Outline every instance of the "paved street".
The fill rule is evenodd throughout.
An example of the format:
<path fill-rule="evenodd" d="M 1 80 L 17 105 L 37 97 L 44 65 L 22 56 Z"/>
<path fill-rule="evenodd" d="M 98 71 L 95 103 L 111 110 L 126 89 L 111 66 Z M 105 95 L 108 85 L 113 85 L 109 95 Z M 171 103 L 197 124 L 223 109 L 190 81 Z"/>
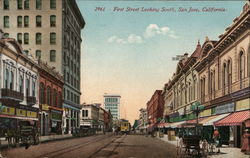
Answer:
<path fill-rule="evenodd" d="M 160 158 L 167 157 L 172 158 L 176 157 L 175 146 L 167 143 L 158 139 L 144 136 L 132 135 L 128 135 L 116 136 L 112 134 L 107 134 L 105 135 L 99 135 L 81 138 L 70 139 L 42 144 L 35 146 L 31 146 L 29 149 L 25 150 L 24 147 L 16 148 L 8 150 L 2 151 L 2 155 L 7 158 L 58 158 L 56 157 L 65 158 L 99 158 L 103 157 L 118 158 Z"/>

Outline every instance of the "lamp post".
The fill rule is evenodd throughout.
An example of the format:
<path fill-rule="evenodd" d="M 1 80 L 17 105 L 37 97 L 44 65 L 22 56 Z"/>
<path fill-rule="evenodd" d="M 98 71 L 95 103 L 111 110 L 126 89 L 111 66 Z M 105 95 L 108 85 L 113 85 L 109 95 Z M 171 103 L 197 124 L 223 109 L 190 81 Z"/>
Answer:
<path fill-rule="evenodd" d="M 205 107 L 198 102 L 194 102 L 191 106 L 191 110 L 196 114 L 196 122 L 198 126 L 198 117 L 200 112 L 204 110 Z M 196 134 L 198 134 L 198 130 L 196 126 Z"/>

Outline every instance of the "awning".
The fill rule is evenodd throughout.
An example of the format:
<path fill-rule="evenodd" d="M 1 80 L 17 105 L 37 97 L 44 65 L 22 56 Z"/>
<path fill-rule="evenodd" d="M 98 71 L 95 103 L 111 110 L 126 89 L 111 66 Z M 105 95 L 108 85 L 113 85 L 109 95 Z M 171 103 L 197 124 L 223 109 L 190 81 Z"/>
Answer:
<path fill-rule="evenodd" d="M 168 123 L 160 123 L 156 126 L 158 126 L 158 128 L 163 128 L 168 126 L 170 124 Z"/>
<path fill-rule="evenodd" d="M 223 119 L 218 121 L 213 124 L 216 126 L 237 126 L 243 124 L 241 123 L 250 118 L 250 110 L 246 111 L 243 111 L 232 113 Z"/>
<path fill-rule="evenodd" d="M 204 125 L 202 126 L 213 126 L 213 123 L 218 121 L 224 118 L 230 114 L 231 113 L 227 113 L 227 114 L 216 115 L 205 118 L 203 121 L 199 122 Z"/>
<path fill-rule="evenodd" d="M 179 127 L 177 126 L 186 122 L 184 121 L 180 121 L 182 122 L 176 122 L 169 124 L 168 128 L 169 127 L 174 128 Z"/>

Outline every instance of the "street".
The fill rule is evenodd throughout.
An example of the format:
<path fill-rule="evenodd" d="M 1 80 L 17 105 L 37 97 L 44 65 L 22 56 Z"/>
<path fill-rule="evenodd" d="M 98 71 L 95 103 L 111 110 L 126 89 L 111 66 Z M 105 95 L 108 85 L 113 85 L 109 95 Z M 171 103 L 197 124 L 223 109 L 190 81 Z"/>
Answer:
<path fill-rule="evenodd" d="M 56 157 L 65 158 L 98 158 L 102 157 L 117 158 L 160 158 L 167 157 L 172 158 L 176 157 L 176 153 L 175 146 L 167 143 L 156 138 L 139 135 L 121 135 L 117 136 L 113 134 L 108 134 L 104 135 L 97 135 L 88 137 L 78 138 L 71 139 L 40 144 L 36 146 L 32 146 L 27 150 L 23 147 L 6 150 L 2 151 L 2 155 L 7 158 L 58 158 Z"/>

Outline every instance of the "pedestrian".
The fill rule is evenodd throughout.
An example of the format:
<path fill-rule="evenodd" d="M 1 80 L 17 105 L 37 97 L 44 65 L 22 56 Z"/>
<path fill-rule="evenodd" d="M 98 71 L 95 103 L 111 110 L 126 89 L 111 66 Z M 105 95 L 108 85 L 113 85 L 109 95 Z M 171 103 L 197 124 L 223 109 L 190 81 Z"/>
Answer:
<path fill-rule="evenodd" d="M 220 134 L 217 128 L 215 128 L 213 135 L 213 139 L 216 147 L 219 147 L 220 145 Z M 218 149 L 218 154 L 220 151 L 220 149 Z"/>
<path fill-rule="evenodd" d="M 250 149 L 249 145 L 250 141 L 249 143 L 250 134 L 247 132 L 250 130 L 246 129 L 245 128 L 243 135 L 243 141 L 241 149 L 241 152 L 243 152 L 247 154 L 250 153 Z"/>

